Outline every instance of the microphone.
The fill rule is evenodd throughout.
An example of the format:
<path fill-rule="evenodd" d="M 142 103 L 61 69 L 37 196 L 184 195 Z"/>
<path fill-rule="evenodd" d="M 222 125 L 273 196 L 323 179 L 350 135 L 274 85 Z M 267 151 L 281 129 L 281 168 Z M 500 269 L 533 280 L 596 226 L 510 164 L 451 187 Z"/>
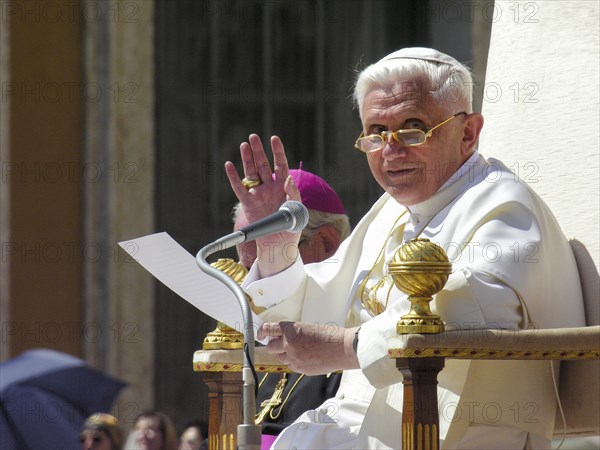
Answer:
<path fill-rule="evenodd" d="M 209 254 L 227 249 L 243 242 L 254 240 L 258 238 L 285 231 L 297 233 L 302 231 L 307 224 L 309 219 L 309 214 L 307 208 L 301 203 L 297 201 L 286 201 L 276 212 L 252 224 L 246 226 L 228 235 L 221 238 L 209 245 Z"/>
<path fill-rule="evenodd" d="M 242 228 L 238 231 L 243 233 L 245 237 L 243 242 L 254 240 L 261 237 L 266 236 L 280 232 L 287 231 L 297 233 L 302 231 L 308 222 L 309 216 L 307 208 L 301 203 L 297 201 L 286 201 L 279 209 L 278 211 L 254 223 Z"/>

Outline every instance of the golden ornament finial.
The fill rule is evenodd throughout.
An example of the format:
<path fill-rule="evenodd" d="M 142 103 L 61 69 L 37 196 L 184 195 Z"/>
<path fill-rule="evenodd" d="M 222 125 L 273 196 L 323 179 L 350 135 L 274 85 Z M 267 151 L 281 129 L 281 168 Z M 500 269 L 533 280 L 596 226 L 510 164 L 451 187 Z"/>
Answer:
<path fill-rule="evenodd" d="M 248 269 L 246 267 L 230 258 L 220 258 L 215 262 L 210 265 L 228 275 L 237 283 L 241 285 L 248 273 Z"/>
<path fill-rule="evenodd" d="M 208 333 L 203 342 L 202 348 L 205 350 L 224 349 L 236 349 L 243 348 L 244 344 L 244 338 L 243 334 L 230 327 L 222 322 L 218 322 L 216 328 L 212 332 Z M 248 273 L 247 268 L 230 258 L 221 258 L 210 265 L 228 275 L 237 283 L 241 285 Z"/>
<path fill-rule="evenodd" d="M 447 281 L 452 267 L 446 254 L 442 247 L 424 238 L 417 238 L 403 245 L 396 253 L 392 261 L 388 264 L 389 272 L 397 288 L 408 295 L 408 299 L 411 303 L 411 308 L 408 314 L 403 316 L 397 325 L 397 334 L 420 333 L 439 333 L 444 331 L 444 325 L 440 317 L 431 313 L 429 303 L 434 295 L 442 289 Z"/>

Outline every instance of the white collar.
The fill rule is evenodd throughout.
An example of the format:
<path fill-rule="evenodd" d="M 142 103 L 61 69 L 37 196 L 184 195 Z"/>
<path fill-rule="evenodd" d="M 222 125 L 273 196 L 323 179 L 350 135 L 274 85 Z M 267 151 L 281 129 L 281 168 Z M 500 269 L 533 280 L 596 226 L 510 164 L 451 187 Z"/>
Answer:
<path fill-rule="evenodd" d="M 409 221 L 415 224 L 431 218 L 435 215 L 456 198 L 459 194 L 463 192 L 477 180 L 488 163 L 476 150 L 465 162 L 444 184 L 433 196 L 420 203 L 407 207 L 410 214 Z"/>

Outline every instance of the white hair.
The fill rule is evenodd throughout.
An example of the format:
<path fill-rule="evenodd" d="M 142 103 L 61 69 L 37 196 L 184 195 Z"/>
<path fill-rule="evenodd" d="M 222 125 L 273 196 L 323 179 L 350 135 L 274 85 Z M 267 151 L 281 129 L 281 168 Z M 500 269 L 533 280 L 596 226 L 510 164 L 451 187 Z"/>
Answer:
<path fill-rule="evenodd" d="M 365 96 L 373 90 L 382 89 L 387 90 L 399 84 L 410 82 L 417 82 L 421 83 L 422 94 L 429 95 L 437 102 L 446 102 L 450 108 L 453 103 L 458 105 L 455 112 L 463 111 L 468 113 L 472 113 L 472 99 L 473 85 L 471 73 L 467 67 L 461 64 L 448 64 L 419 59 L 407 58 L 393 58 L 382 60 L 367 67 L 358 74 L 353 96 L 362 120 L 362 106 Z"/>
<path fill-rule="evenodd" d="M 309 216 L 309 220 L 307 225 L 302 232 L 300 240 L 309 238 L 318 232 L 319 227 L 325 224 L 330 224 L 337 232 L 342 241 L 350 235 L 351 229 L 349 219 L 346 214 L 339 214 L 324 212 L 308 208 Z"/>

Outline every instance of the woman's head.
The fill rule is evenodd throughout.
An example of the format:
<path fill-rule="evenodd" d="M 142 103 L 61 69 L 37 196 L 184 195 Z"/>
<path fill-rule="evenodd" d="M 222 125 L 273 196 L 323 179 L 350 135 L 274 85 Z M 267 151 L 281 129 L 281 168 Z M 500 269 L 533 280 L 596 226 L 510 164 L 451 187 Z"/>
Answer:
<path fill-rule="evenodd" d="M 143 413 L 137 418 L 134 429 L 136 446 L 140 449 L 147 450 L 173 450 L 177 448 L 177 439 L 175 429 L 170 419 L 163 413 L 156 411 L 148 411 Z"/>
<path fill-rule="evenodd" d="M 111 415 L 103 413 L 98 413 L 89 417 L 85 422 L 80 435 L 81 450 L 121 450 L 122 440 L 121 430 L 119 429 L 117 419 Z"/>

